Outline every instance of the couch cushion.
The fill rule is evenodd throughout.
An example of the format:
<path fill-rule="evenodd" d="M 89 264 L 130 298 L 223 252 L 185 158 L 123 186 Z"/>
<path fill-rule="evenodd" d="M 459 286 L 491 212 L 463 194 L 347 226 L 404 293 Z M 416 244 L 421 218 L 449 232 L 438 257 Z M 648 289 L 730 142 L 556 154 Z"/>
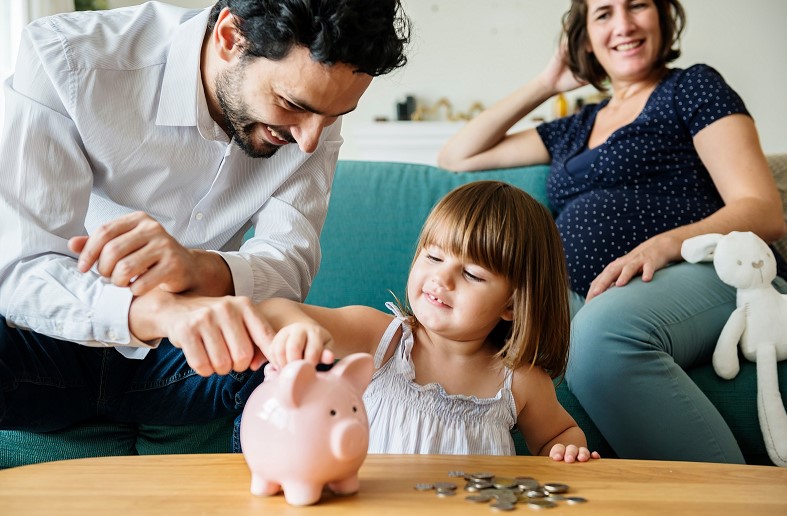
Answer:
<path fill-rule="evenodd" d="M 782 197 L 784 219 L 787 223 L 787 154 L 775 154 L 767 157 L 769 165 L 773 174 Z M 787 260 L 787 235 L 775 242 L 774 246 L 783 257 Z"/>
<path fill-rule="evenodd" d="M 235 415 L 202 424 L 175 426 L 145 425 L 134 426 L 101 420 L 88 421 L 60 431 L 41 433 L 8 430 L 0 431 L 0 469 L 11 467 L 50 461 L 99 456 L 198 453 L 228 453 L 232 451 L 232 434 Z"/>
<path fill-rule="evenodd" d="M 540 166 L 470 173 L 454 173 L 426 165 L 395 163 L 355 161 L 339 161 L 324 229 L 321 236 L 323 254 L 321 267 L 307 298 L 306 303 L 330 307 L 360 304 L 385 310 L 384 303 L 393 299 L 392 292 L 403 301 L 408 273 L 421 227 L 433 205 L 446 193 L 459 185 L 476 180 L 493 179 L 506 181 L 519 187 L 547 206 L 546 182 L 549 166 Z"/>

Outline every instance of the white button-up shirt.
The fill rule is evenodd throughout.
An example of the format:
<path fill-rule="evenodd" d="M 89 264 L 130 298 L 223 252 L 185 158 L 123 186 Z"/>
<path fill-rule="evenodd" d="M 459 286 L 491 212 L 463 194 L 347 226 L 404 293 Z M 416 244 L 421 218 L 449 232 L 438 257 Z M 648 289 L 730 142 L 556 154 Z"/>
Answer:
<path fill-rule="evenodd" d="M 154 2 L 135 7 L 99 12 L 73 13 L 36 20 L 24 30 L 15 75 L 5 81 L 6 111 L 0 154 L 0 312 L 10 324 L 60 339 L 91 346 L 116 346 L 124 355 L 142 359 L 151 344 L 138 341 L 128 330 L 128 313 L 132 295 L 129 289 L 113 286 L 94 272 L 80 273 L 66 243 L 71 236 L 93 233 L 102 223 L 139 209 L 150 214 L 186 248 L 219 251 L 231 270 L 236 294 L 258 300 L 274 296 L 304 299 L 320 261 L 319 235 L 324 221 L 341 139 L 339 121 L 324 130 L 315 153 L 305 155 L 295 144 L 285 145 L 270 159 L 250 159 L 210 117 L 200 77 L 200 52 L 210 10 L 187 10 Z M 255 235 L 241 246 L 243 234 L 253 225 Z"/>

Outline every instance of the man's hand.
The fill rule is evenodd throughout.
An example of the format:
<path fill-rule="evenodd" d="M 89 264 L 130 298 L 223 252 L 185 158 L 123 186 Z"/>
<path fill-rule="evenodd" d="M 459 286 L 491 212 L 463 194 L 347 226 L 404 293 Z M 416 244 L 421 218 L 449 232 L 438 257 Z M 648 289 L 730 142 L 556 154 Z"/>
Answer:
<path fill-rule="evenodd" d="M 78 269 L 84 273 L 97 263 L 98 272 L 118 287 L 128 287 L 135 296 L 143 295 L 156 287 L 166 291 L 176 293 L 194 289 L 199 283 L 205 264 L 200 262 L 201 255 L 182 246 L 154 219 L 142 212 L 134 212 L 102 225 L 93 235 L 73 237 L 69 241 L 69 248 L 79 254 Z M 217 254 L 213 259 L 224 261 Z M 218 294 L 230 293 L 223 289 Z"/>
<path fill-rule="evenodd" d="M 151 340 L 164 337 L 169 339 L 172 344 L 182 350 L 190 367 L 202 376 L 209 376 L 214 373 L 224 375 L 232 370 L 240 372 L 248 369 L 257 370 L 267 360 L 262 352 L 263 345 L 269 343 L 275 336 L 274 330 L 249 298 L 240 296 L 208 297 L 171 294 L 159 290 L 133 300 L 129 316 L 129 328 L 139 340 Z"/>

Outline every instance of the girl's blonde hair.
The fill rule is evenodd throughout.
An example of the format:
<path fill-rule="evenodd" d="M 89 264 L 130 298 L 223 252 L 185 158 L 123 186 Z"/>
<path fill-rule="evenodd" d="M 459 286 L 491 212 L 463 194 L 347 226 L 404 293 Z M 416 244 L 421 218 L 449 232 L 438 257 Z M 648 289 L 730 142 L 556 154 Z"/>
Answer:
<path fill-rule="evenodd" d="M 565 373 L 568 356 L 570 320 L 567 270 L 561 240 L 551 214 L 546 208 L 522 190 L 504 182 L 484 180 L 468 183 L 449 192 L 432 210 L 425 223 L 418 241 L 414 262 L 425 247 L 435 245 L 452 254 L 474 263 L 508 280 L 512 289 L 513 321 L 500 321 L 489 337 L 500 350 L 498 354 L 508 368 L 517 368 L 527 364 L 541 366 L 553 379 Z"/>

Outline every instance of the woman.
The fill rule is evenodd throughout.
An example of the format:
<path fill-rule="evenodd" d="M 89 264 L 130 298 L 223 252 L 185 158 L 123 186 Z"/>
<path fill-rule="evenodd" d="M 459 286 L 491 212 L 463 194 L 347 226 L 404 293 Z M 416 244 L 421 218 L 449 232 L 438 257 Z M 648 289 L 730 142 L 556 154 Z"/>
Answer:
<path fill-rule="evenodd" d="M 685 17 L 679 0 L 574 0 L 564 18 L 565 44 L 540 75 L 473 120 L 448 142 L 438 158 L 441 166 L 458 172 L 552 162 L 548 191 L 565 249 L 575 300 L 571 354 L 566 381 L 619 457 L 744 463 L 738 444 L 719 413 L 685 373 L 686 368 L 709 362 L 719 333 L 735 305 L 735 290 L 719 281 L 711 265 L 682 263 L 680 252 L 682 241 L 698 234 L 752 231 L 768 242 L 778 239 L 785 231 L 780 198 L 759 142 L 755 126 L 740 98 L 710 66 L 698 65 L 682 70 L 666 66 L 681 54 L 677 48 Z M 555 94 L 587 84 L 611 91 L 611 98 L 569 117 L 514 134 L 505 133 L 531 110 Z M 787 293 L 787 268 L 781 260 L 776 287 Z"/>

